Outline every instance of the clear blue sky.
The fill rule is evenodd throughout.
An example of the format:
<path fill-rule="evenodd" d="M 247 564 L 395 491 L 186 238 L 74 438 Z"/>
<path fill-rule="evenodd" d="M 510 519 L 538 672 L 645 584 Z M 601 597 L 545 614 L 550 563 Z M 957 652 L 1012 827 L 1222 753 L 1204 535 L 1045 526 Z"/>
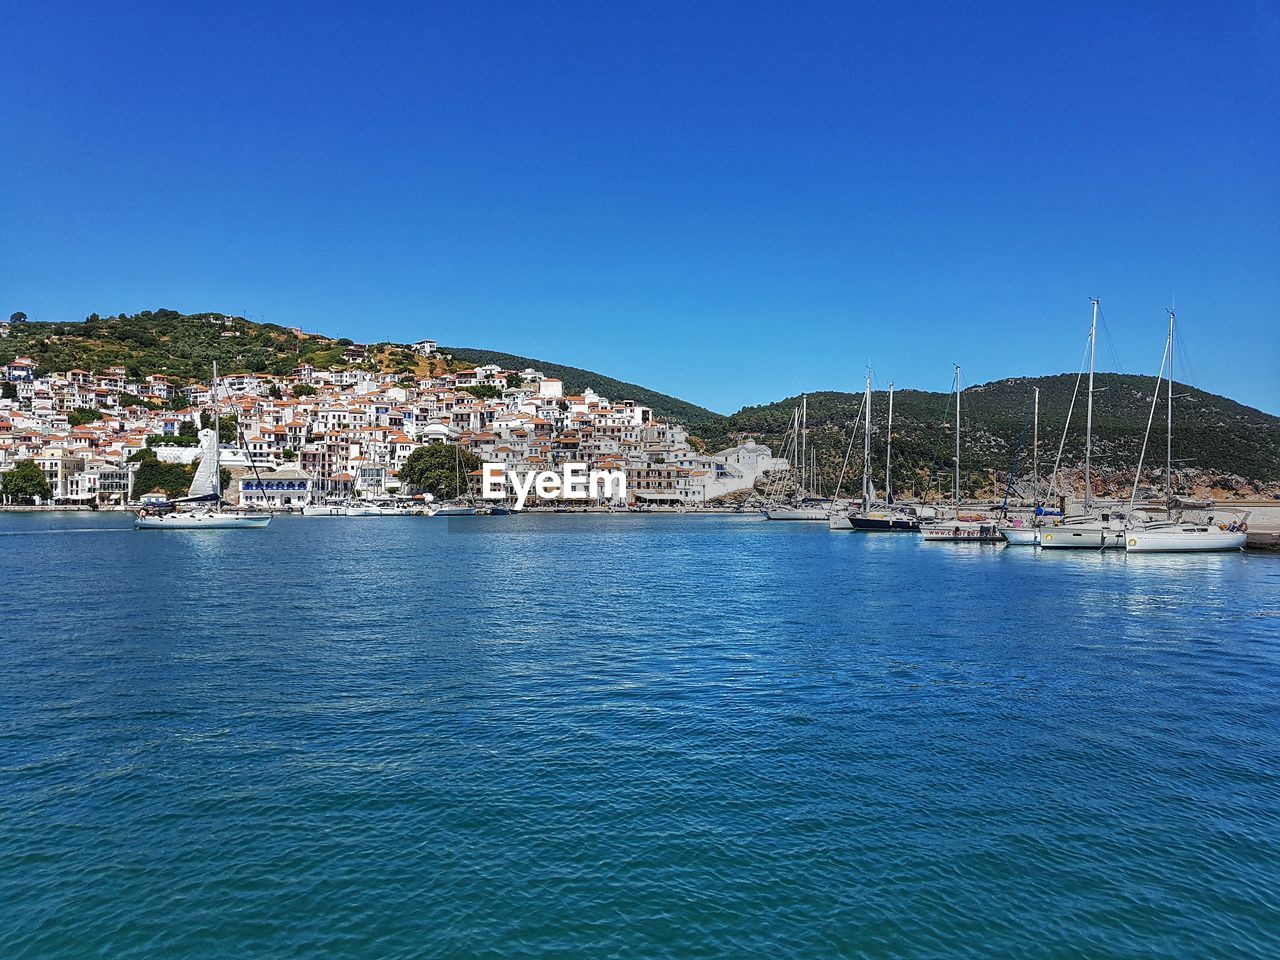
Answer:
<path fill-rule="evenodd" d="M 995 4 L 774 4 L 461 3 L 5 3 L 0 82 L 0 310 L 47 320 L 159 307 L 225 311 L 363 340 L 421 338 L 501 349 L 596 369 L 726 411 L 813 389 L 858 389 L 868 360 L 882 383 L 945 389 L 955 360 L 969 381 L 1077 369 L 1092 294 L 1100 297 L 1122 369 L 1155 372 L 1168 302 L 1174 294 L 1198 385 L 1280 413 L 1280 8 L 1273 3 Z"/>

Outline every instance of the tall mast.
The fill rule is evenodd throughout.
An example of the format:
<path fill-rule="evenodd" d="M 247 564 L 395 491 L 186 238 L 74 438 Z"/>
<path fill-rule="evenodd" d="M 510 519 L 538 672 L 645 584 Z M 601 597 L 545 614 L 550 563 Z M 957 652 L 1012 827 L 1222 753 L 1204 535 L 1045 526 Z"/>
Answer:
<path fill-rule="evenodd" d="M 803 396 L 799 416 L 799 454 L 798 458 L 800 466 L 798 496 L 803 499 L 807 485 L 807 473 L 808 469 L 807 456 L 807 396 Z"/>
<path fill-rule="evenodd" d="M 957 513 L 960 505 L 960 441 L 961 417 L 961 365 L 955 364 L 956 406 L 955 443 L 954 491 Z"/>
<path fill-rule="evenodd" d="M 1168 343 L 1169 365 L 1167 397 L 1166 469 L 1166 497 L 1171 510 L 1173 501 L 1171 464 L 1172 460 L 1173 402 L 1174 353 L 1174 311 L 1172 307 L 1169 311 L 1169 326 Z"/>
<path fill-rule="evenodd" d="M 891 461 L 893 399 L 894 385 L 892 381 L 888 384 L 888 412 L 886 446 L 886 470 L 885 501 L 886 505 L 892 505 L 890 475 Z"/>
<path fill-rule="evenodd" d="M 1092 306 L 1092 318 L 1089 344 L 1090 360 L 1087 405 L 1085 458 L 1085 497 L 1084 508 L 1086 515 L 1092 512 L 1091 462 L 1092 430 L 1092 420 L 1096 342 L 1096 331 L 1099 302 L 1098 298 L 1091 298 Z"/>
<path fill-rule="evenodd" d="M 215 440 L 213 446 L 213 480 L 216 497 L 216 502 L 221 502 L 220 463 L 220 409 L 218 399 L 218 382 L 217 365 L 215 360 L 212 367 L 213 375 L 212 385 Z"/>
<path fill-rule="evenodd" d="M 1033 415 L 1033 499 L 1038 498 L 1038 411 L 1040 390 L 1037 386 L 1034 390 Z"/>
<path fill-rule="evenodd" d="M 864 407 L 865 412 L 864 433 L 864 465 L 863 476 L 862 509 L 864 514 L 869 511 L 872 493 L 872 486 L 870 473 L 871 467 L 871 441 L 870 437 L 871 423 L 871 396 L 872 370 L 869 366 L 866 379 Z"/>

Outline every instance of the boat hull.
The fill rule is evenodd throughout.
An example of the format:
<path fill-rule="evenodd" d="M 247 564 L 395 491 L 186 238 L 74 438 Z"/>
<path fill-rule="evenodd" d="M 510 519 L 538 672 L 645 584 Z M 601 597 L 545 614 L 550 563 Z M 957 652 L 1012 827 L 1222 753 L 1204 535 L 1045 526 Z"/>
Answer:
<path fill-rule="evenodd" d="M 135 520 L 134 528 L 151 530 L 234 529 L 264 529 L 271 519 L 270 515 L 258 516 L 215 512 L 203 513 L 176 513 L 153 516 L 138 516 Z"/>
<path fill-rule="evenodd" d="M 1120 548 L 1125 545 L 1125 531 L 1099 525 L 1058 525 L 1040 530 L 1039 545 L 1042 550 L 1067 549 L 1092 549 L 1096 550 Z"/>
<path fill-rule="evenodd" d="M 1039 543 L 1039 528 L 1023 526 L 1025 527 L 1000 527 L 1000 532 L 1005 541 L 1010 545 L 1017 546 L 1033 546 Z"/>
<path fill-rule="evenodd" d="M 473 516 L 477 515 L 477 509 L 474 507 L 452 506 L 441 507 L 434 511 L 433 516 L 442 516 L 446 517 L 455 516 Z"/>
<path fill-rule="evenodd" d="M 908 517 L 889 515 L 858 515 L 851 515 L 848 519 L 852 530 L 862 532 L 902 532 L 911 533 L 918 532 L 921 528 L 920 523 Z"/>
<path fill-rule="evenodd" d="M 302 515 L 308 517 L 343 517 L 347 516 L 347 508 L 340 505 L 307 505 L 302 508 Z"/>
<path fill-rule="evenodd" d="M 763 511 L 766 518 L 770 520 L 793 521 L 826 521 L 830 519 L 830 510 L 823 508 L 773 508 Z"/>
<path fill-rule="evenodd" d="M 920 531 L 926 542 L 955 542 L 1000 543 L 1005 542 L 995 522 L 953 521 L 921 526 Z"/>
<path fill-rule="evenodd" d="M 1246 532 L 1198 528 L 1149 531 L 1135 530 L 1129 531 L 1125 540 L 1125 553 L 1182 553 L 1205 552 L 1231 552 L 1245 548 L 1247 537 Z"/>

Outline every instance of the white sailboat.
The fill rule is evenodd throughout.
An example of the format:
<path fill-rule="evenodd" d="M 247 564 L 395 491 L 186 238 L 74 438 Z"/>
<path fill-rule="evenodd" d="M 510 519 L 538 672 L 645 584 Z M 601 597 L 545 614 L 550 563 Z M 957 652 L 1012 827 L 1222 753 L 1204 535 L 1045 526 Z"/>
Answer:
<path fill-rule="evenodd" d="M 1089 373 L 1087 401 L 1084 481 L 1085 485 L 1084 515 L 1064 519 L 1050 526 L 1042 528 L 1039 535 L 1039 546 L 1043 549 L 1097 549 L 1118 548 L 1124 545 L 1125 521 L 1122 515 L 1110 512 L 1097 515 L 1093 513 L 1092 483 L 1091 474 L 1092 426 L 1097 324 L 1099 300 L 1092 297 L 1092 318 L 1089 339 Z M 1067 424 L 1064 428 L 1064 441 L 1070 418 L 1070 411 Z"/>
<path fill-rule="evenodd" d="M 926 542 L 1002 542 L 1002 538 L 995 521 L 984 518 L 965 518 L 960 516 L 961 494 L 960 481 L 961 387 L 961 369 L 958 363 L 955 367 L 955 392 L 956 406 L 954 472 L 954 494 L 955 516 L 950 519 L 943 519 L 920 525 L 920 532 Z"/>
<path fill-rule="evenodd" d="M 831 501 L 810 494 L 810 487 L 815 484 L 816 472 L 816 456 L 808 449 L 807 436 L 807 397 L 803 397 L 800 405 L 793 414 L 792 426 L 789 432 L 790 456 L 799 466 L 798 472 L 794 463 L 786 475 L 797 474 L 797 490 L 794 496 L 784 501 L 779 497 L 770 497 L 770 503 L 761 511 L 768 520 L 807 521 L 827 521 L 831 514 Z M 787 456 L 787 441 L 784 441 L 783 455 Z"/>
<path fill-rule="evenodd" d="M 137 514 L 134 526 L 138 529 L 264 529 L 271 519 L 271 514 L 252 514 L 225 510 L 221 493 L 218 427 L 220 423 L 217 401 L 217 372 L 215 363 L 213 371 L 214 427 L 200 430 L 198 434 L 201 453 L 199 463 L 186 497 L 175 502 L 180 503 L 199 503 L 205 506 L 190 510 L 176 510 L 166 513 L 143 508 Z"/>
<path fill-rule="evenodd" d="M 1176 506 L 1172 483 L 1173 390 L 1175 313 L 1170 308 L 1168 334 L 1161 366 L 1161 376 L 1168 368 L 1165 478 L 1166 482 L 1166 502 L 1169 519 L 1133 526 L 1127 532 L 1124 544 L 1126 553 L 1209 552 L 1239 551 L 1247 544 L 1247 514 L 1222 524 L 1188 522 L 1173 516 Z M 1136 498 L 1142 465 L 1159 395 L 1159 380 L 1157 389 L 1130 500 L 1131 510 Z"/>

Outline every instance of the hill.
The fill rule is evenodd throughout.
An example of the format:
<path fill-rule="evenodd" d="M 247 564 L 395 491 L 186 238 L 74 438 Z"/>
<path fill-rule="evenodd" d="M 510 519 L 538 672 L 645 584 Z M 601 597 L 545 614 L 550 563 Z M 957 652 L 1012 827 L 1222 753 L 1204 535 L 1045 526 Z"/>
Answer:
<path fill-rule="evenodd" d="M 207 380 L 214 360 L 225 374 L 244 372 L 285 375 L 302 362 L 320 367 L 364 365 L 378 369 L 416 371 L 421 361 L 404 345 L 374 344 L 363 358 L 351 359 L 345 356 L 353 341 L 313 334 L 217 313 L 182 314 L 169 309 L 103 317 L 93 314 L 81 322 L 22 322 L 12 324 L 10 335 L 0 342 L 0 348 L 12 355 L 28 355 L 39 364 L 39 373 L 79 368 L 100 372 L 113 365 L 127 368 L 131 375 L 163 374 L 185 382 Z"/>
<path fill-rule="evenodd" d="M 1075 373 L 1047 377 L 1007 379 L 966 388 L 962 396 L 962 484 L 973 494 L 992 489 L 991 472 L 1007 473 L 1021 444 L 1024 451 L 1019 475 L 1030 474 L 1032 388 L 1040 387 L 1039 463 L 1042 477 L 1051 473 L 1076 382 Z M 1266 485 L 1280 479 L 1280 418 L 1184 384 L 1175 384 L 1174 458 L 1183 488 L 1216 484 L 1226 490 L 1240 479 Z M 938 392 L 899 390 L 894 393 L 894 477 L 899 490 L 932 488 L 950 492 L 954 445 L 954 396 Z M 1154 377 L 1099 373 L 1095 383 L 1093 464 L 1103 486 L 1118 491 L 1131 484 L 1151 408 Z M 822 391 L 808 395 L 808 422 L 826 482 L 833 486 L 863 395 Z M 731 433 L 753 435 L 767 443 L 779 443 L 800 398 L 794 397 L 771 404 L 745 408 L 729 418 Z M 1069 478 L 1078 474 L 1083 461 L 1085 389 L 1082 384 L 1061 460 Z M 873 394 L 873 474 L 882 486 L 887 393 L 876 390 Z M 1164 410 L 1162 398 L 1145 464 L 1162 472 L 1164 457 Z M 861 477 L 860 440 L 852 466 Z M 1144 473 L 1144 482 L 1155 480 L 1155 470 Z"/>

